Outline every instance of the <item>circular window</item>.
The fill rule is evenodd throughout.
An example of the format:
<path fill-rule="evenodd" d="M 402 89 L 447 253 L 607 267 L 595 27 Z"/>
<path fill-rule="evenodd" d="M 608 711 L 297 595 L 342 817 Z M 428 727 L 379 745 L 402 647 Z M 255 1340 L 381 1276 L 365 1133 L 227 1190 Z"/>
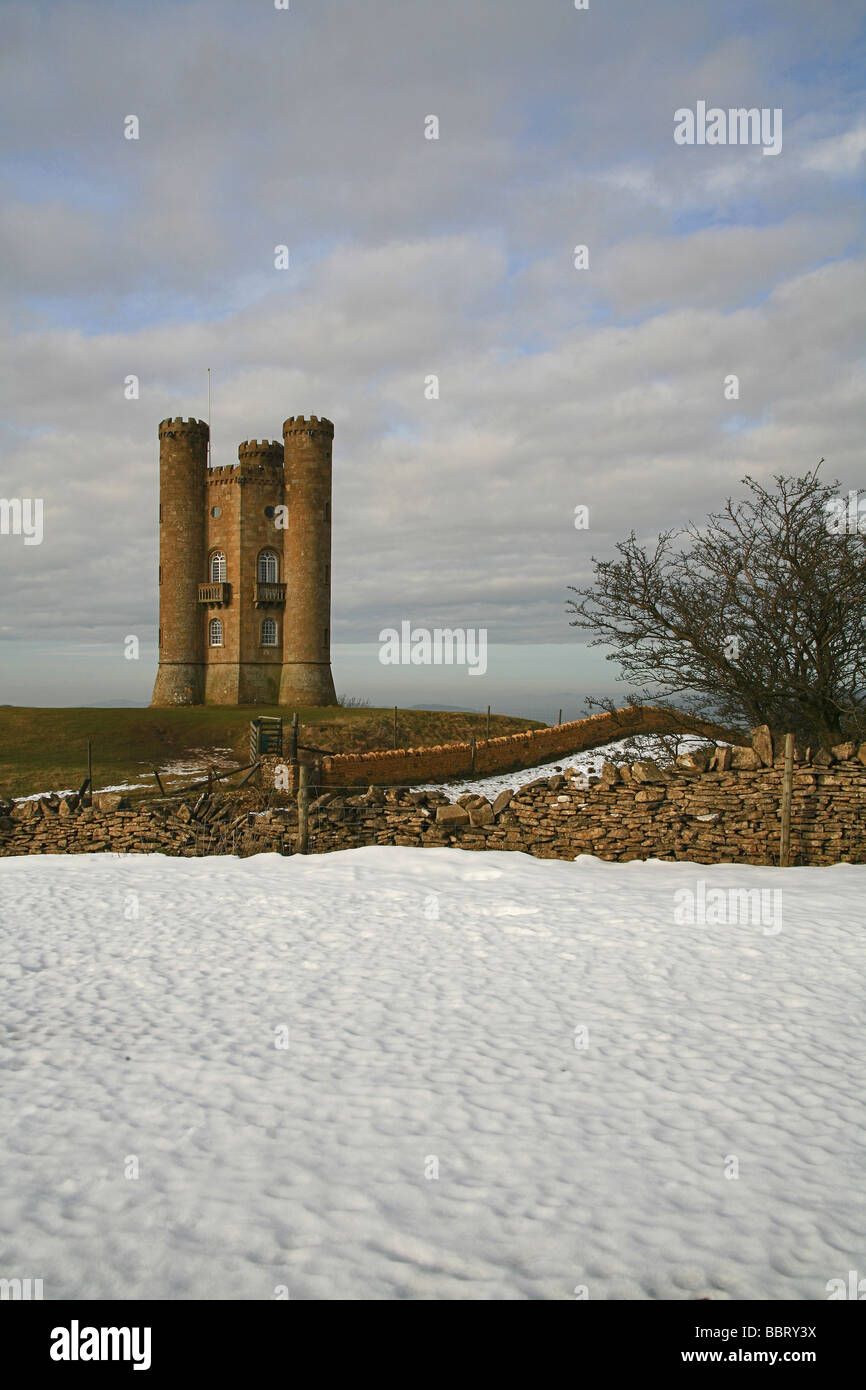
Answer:
<path fill-rule="evenodd" d="M 269 518 L 273 518 L 275 514 L 275 506 L 266 506 L 264 509 L 264 515 Z"/>
<path fill-rule="evenodd" d="M 210 514 L 213 518 L 217 518 L 221 516 L 221 508 L 218 506 L 213 506 L 210 510 Z"/>

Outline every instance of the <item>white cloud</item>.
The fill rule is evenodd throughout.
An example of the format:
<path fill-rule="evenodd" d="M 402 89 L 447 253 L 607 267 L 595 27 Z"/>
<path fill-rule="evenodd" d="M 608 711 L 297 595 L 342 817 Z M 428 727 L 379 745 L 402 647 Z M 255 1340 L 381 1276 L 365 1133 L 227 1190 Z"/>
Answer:
<path fill-rule="evenodd" d="M 815 141 L 804 152 L 802 158 L 803 167 L 836 176 L 852 175 L 858 172 L 866 150 L 866 122 L 861 121 L 854 127 L 839 135 Z"/>

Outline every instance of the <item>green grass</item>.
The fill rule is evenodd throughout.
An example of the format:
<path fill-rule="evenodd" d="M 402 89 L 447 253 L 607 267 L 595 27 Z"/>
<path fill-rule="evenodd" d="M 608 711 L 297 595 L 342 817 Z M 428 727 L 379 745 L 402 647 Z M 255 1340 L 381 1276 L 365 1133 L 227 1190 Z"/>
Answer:
<path fill-rule="evenodd" d="M 221 767 L 246 764 L 249 759 L 249 721 L 258 716 L 279 715 L 287 726 L 292 716 L 285 708 L 247 707 L 193 707 L 162 709 L 31 708 L 0 705 L 0 796 L 15 797 L 56 790 L 77 789 L 87 775 L 87 740 L 92 740 L 95 789 L 112 785 L 143 782 L 155 788 L 152 771 L 183 760 L 202 768 L 216 748 L 232 750 L 218 760 Z M 393 709 L 325 707 L 300 709 L 301 743 L 336 752 L 365 751 L 393 747 Z M 487 715 L 456 712 L 409 710 L 398 712 L 398 746 L 420 746 L 485 737 Z M 491 716 L 491 737 L 543 726 L 539 721 L 496 715 Z M 163 783 L 174 786 L 193 779 L 195 773 L 163 778 Z"/>

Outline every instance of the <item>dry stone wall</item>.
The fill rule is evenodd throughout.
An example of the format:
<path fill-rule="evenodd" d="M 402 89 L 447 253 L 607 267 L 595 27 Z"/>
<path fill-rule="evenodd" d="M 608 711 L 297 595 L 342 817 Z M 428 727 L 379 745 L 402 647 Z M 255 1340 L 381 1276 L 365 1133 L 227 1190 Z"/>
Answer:
<path fill-rule="evenodd" d="M 470 742 L 460 742 L 423 747 L 326 756 L 315 763 L 314 779 L 321 787 L 348 787 L 365 788 L 369 785 L 407 785 L 489 775 L 531 768 L 632 735 L 689 731 L 710 739 L 723 739 L 735 742 L 746 737 L 706 721 L 672 716 L 669 711 L 645 706 L 631 706 L 554 726 Z M 282 760 L 278 758 L 263 760 L 266 779 L 270 782 Z"/>
<path fill-rule="evenodd" d="M 565 772 L 528 782 L 516 792 L 504 791 L 494 801 L 466 793 L 453 805 L 443 793 L 373 786 L 358 795 L 331 788 L 312 798 L 310 809 L 310 853 L 377 844 L 528 852 L 536 857 L 569 859 L 586 852 L 611 861 L 656 858 L 704 863 L 778 863 L 782 766 L 766 731 L 756 731 L 752 746 L 686 754 L 664 771 L 648 760 L 620 768 L 606 762 L 598 779 Z M 188 802 L 128 807 L 119 795 L 103 795 L 93 808 L 76 806 L 74 796 L 44 803 L 0 803 L 0 854 L 116 852 L 160 852 L 168 855 L 293 853 L 297 838 L 297 809 L 292 795 L 250 790 L 200 796 Z M 845 744 L 831 752 L 800 753 L 794 768 L 791 831 L 792 864 L 866 863 L 866 745 Z"/>

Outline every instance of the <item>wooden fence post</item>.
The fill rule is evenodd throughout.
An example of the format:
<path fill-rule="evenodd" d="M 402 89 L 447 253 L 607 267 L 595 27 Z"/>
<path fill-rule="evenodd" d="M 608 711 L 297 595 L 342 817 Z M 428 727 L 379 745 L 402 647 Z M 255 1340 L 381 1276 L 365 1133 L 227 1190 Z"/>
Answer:
<path fill-rule="evenodd" d="M 93 805 L 93 784 L 92 761 L 92 742 L 89 738 L 87 743 L 88 757 L 88 781 L 89 785 L 88 802 L 89 807 Z"/>
<path fill-rule="evenodd" d="M 790 862 L 790 830 L 793 783 L 793 767 L 794 737 L 793 733 L 786 733 L 784 747 L 784 760 L 782 784 L 780 845 L 779 862 L 780 867 L 788 867 Z"/>
<path fill-rule="evenodd" d="M 562 715 L 563 711 L 560 707 L 558 719 L 558 725 L 562 725 Z"/>
<path fill-rule="evenodd" d="M 306 854 L 308 849 L 309 792 L 308 783 L 308 768 L 306 764 L 300 764 L 297 796 L 298 824 L 296 852 L 300 854 Z"/>
<path fill-rule="evenodd" d="M 489 704 L 487 708 L 486 733 L 486 741 L 489 742 L 490 736 L 490 727 L 491 711 L 491 707 Z"/>
<path fill-rule="evenodd" d="M 474 774 L 476 767 L 476 739 L 474 735 L 470 739 L 471 757 L 471 770 Z"/>
<path fill-rule="evenodd" d="M 393 712 L 393 746 L 395 750 L 398 745 L 398 710 L 396 705 Z"/>
<path fill-rule="evenodd" d="M 290 760 L 297 763 L 298 753 L 298 736 L 299 728 L 297 712 L 294 712 L 292 718 L 291 747 L 290 745 Z"/>

